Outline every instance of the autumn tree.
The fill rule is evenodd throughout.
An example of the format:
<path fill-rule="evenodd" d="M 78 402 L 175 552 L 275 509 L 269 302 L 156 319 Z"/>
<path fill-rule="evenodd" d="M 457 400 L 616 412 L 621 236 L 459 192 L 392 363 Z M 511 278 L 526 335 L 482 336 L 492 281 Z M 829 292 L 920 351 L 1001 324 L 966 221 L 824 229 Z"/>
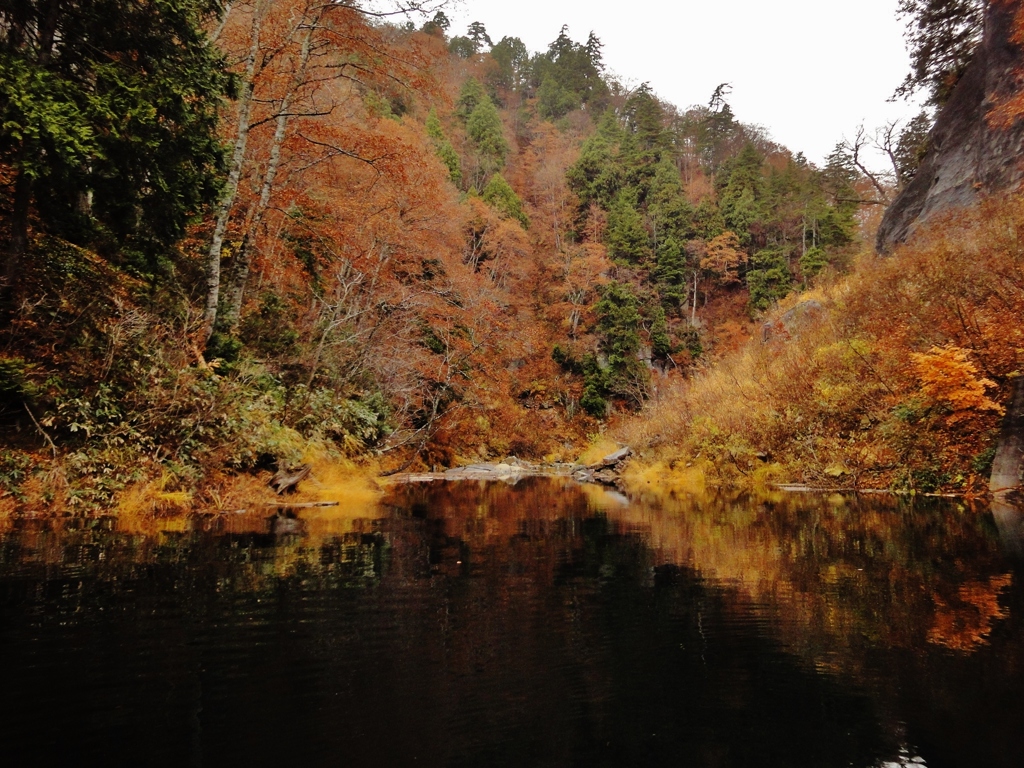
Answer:
<path fill-rule="evenodd" d="M 448 17 L 442 10 L 438 10 L 430 20 L 425 22 L 422 26 L 422 31 L 427 34 L 440 37 L 444 37 L 450 27 L 451 23 Z"/>
<path fill-rule="evenodd" d="M 910 356 L 920 383 L 921 392 L 930 404 L 940 406 L 949 411 L 945 421 L 951 425 L 975 415 L 982 411 L 994 411 L 1002 414 L 1003 408 L 988 397 L 987 390 L 997 387 L 994 381 L 979 375 L 978 366 L 970 360 L 968 350 L 951 345 L 934 347 L 925 353 L 914 353 Z"/>
<path fill-rule="evenodd" d="M 231 131 L 233 143 L 226 187 L 218 207 L 207 256 L 206 295 L 201 341 L 208 342 L 216 329 L 222 333 L 218 341 L 236 334 L 243 298 L 258 240 L 271 206 L 281 167 L 298 161 L 312 167 L 332 157 L 349 156 L 370 164 L 382 159 L 374 151 L 359 148 L 361 141 L 339 134 L 337 122 L 324 133 L 334 112 L 353 98 L 352 87 L 366 94 L 369 103 L 397 82 L 406 87 L 421 80 L 415 56 L 400 58 L 388 55 L 382 29 L 370 27 L 363 12 L 349 5 L 315 0 L 292 0 L 280 3 L 257 0 L 250 6 L 234 7 L 223 37 L 225 47 L 233 54 L 241 86 Z M 221 265 L 226 236 L 240 227 L 238 245 L 232 245 L 226 290 L 222 290 Z M 387 68 L 370 64 L 387 60 Z M 391 109 L 376 109 L 385 116 Z"/>
<path fill-rule="evenodd" d="M 737 285 L 740 281 L 739 269 L 746 263 L 746 255 L 743 251 L 738 237 L 732 231 L 726 231 L 709 242 L 706 247 L 705 255 L 700 264 L 702 270 L 708 273 L 723 286 Z"/>

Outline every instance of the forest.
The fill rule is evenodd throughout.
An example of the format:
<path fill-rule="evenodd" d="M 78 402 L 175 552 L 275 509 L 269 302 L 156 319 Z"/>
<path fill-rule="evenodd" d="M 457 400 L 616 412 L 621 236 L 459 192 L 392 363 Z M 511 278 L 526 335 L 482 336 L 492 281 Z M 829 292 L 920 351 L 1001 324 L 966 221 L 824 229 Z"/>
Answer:
<path fill-rule="evenodd" d="M 873 239 L 883 210 L 912 180 L 930 145 L 930 130 L 981 39 L 983 2 L 901 0 L 913 66 L 899 92 L 927 92 L 929 108 L 911 122 L 855 129 L 819 167 L 733 112 L 726 82 L 696 106 L 667 104 L 647 83 L 626 83 L 606 72 L 599 32 L 561 28 L 542 52 L 476 22 L 454 30 L 442 4 L 395 14 L 349 0 L 96 0 L 0 2 L 0 321 L 0 508 L 85 512 L 141 494 L 155 511 L 199 502 L 217 506 L 233 482 L 264 483 L 273 469 L 327 461 L 379 476 L 511 457 L 565 463 L 606 444 L 630 444 L 638 454 L 627 482 L 693 487 L 803 483 L 824 487 L 982 494 L 1024 347 L 1021 197 L 1013 192 L 936 218 L 890 255 L 876 255 Z M 992 120 L 1015 125 L 1024 106 L 1019 95 L 994 105 Z M 883 152 L 891 167 L 880 172 L 864 161 L 868 150 Z M 1024 13 L 1017 9 L 1012 43 L 1024 44 Z"/>

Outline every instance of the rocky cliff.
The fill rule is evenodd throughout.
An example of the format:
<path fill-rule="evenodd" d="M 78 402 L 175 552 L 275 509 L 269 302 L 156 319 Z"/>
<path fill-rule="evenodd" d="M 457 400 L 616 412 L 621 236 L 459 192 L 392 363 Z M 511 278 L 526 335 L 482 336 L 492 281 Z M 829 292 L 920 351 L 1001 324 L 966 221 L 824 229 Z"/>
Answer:
<path fill-rule="evenodd" d="M 878 232 L 876 246 L 879 252 L 886 253 L 909 236 L 918 225 L 937 213 L 951 208 L 969 206 L 983 196 L 1016 188 L 1024 179 L 1024 120 L 1019 119 L 1009 128 L 993 127 L 986 119 L 993 105 L 1021 91 L 1024 86 L 1024 49 L 1011 42 L 1012 23 L 1020 2 L 991 2 L 986 13 L 984 36 L 966 72 L 941 110 L 930 138 L 930 147 L 915 177 L 886 211 Z"/>

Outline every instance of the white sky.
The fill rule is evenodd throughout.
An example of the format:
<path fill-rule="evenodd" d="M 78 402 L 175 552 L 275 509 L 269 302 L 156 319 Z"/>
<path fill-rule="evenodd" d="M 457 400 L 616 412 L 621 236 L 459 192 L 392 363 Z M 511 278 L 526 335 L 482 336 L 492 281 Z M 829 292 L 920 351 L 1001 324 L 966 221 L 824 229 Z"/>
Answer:
<path fill-rule="evenodd" d="M 606 68 L 632 86 L 648 80 L 659 97 L 680 107 L 706 103 L 718 83 L 729 82 L 733 88 L 729 101 L 739 121 L 765 126 L 774 140 L 820 164 L 844 135 L 852 136 L 859 123 L 871 129 L 895 118 L 910 119 L 920 108 L 906 102 L 886 103 L 910 68 L 902 37 L 903 25 L 895 17 L 897 0 L 640 0 L 627 3 L 586 2 L 582 0 L 463 0 L 445 10 L 452 22 L 449 35 L 463 34 L 471 21 L 482 21 L 495 43 L 503 36 L 520 37 L 532 52 L 544 51 L 566 23 L 572 39 L 583 43 L 592 29 L 602 41 Z"/>

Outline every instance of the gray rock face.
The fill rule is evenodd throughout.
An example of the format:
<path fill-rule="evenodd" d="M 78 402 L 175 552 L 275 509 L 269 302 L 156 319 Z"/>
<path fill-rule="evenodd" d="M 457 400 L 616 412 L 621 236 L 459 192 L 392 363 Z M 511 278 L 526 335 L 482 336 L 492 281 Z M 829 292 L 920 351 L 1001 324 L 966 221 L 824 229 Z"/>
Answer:
<path fill-rule="evenodd" d="M 1024 387 L 1019 379 L 1015 386 L 1014 399 L 1007 409 L 991 471 L 990 482 L 990 490 L 995 497 L 1014 497 L 1017 502 L 1024 468 Z"/>
<path fill-rule="evenodd" d="M 763 324 L 762 329 L 762 344 L 778 339 L 786 339 L 798 337 L 801 329 L 821 319 L 826 314 L 821 302 L 811 299 L 799 303 L 778 317 Z"/>
<path fill-rule="evenodd" d="M 916 175 L 886 211 L 878 231 L 876 247 L 880 253 L 889 253 L 895 245 L 906 240 L 916 227 L 937 213 L 954 208 L 970 206 L 984 196 L 1016 188 L 1024 181 L 1024 120 L 1019 120 L 1008 129 L 991 127 L 985 118 L 993 104 L 1021 90 L 1024 85 L 1019 71 L 1024 67 L 1024 50 L 1010 42 L 1011 23 L 1017 3 L 990 3 L 987 11 L 984 37 L 967 70 L 939 114 L 931 136 L 931 146 Z"/>

